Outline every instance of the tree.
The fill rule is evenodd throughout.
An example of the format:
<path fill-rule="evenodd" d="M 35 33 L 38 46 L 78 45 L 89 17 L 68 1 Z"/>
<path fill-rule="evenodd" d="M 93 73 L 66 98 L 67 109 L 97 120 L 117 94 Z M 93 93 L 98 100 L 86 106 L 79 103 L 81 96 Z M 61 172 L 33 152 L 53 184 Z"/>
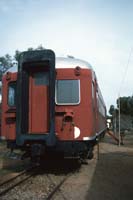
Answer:
<path fill-rule="evenodd" d="M 109 110 L 109 114 L 112 115 L 114 114 L 115 110 L 115 109 L 114 105 L 111 105 Z"/>
<path fill-rule="evenodd" d="M 127 101 L 127 105 L 128 111 L 132 117 L 133 115 L 133 96 L 129 97 L 128 97 Z"/>
<path fill-rule="evenodd" d="M 35 49 L 31 47 L 30 47 L 26 50 L 29 51 L 33 51 Z"/>
<path fill-rule="evenodd" d="M 41 44 L 34 50 L 44 50 L 46 48 L 42 46 L 43 45 Z"/>
<path fill-rule="evenodd" d="M 42 45 L 41 43 L 37 48 L 30 47 L 26 50 L 28 51 L 39 50 L 44 50 L 45 49 Z M 17 50 L 15 52 L 14 59 L 18 62 L 19 61 L 19 57 L 21 53 L 21 51 Z"/>
<path fill-rule="evenodd" d="M 21 52 L 18 50 L 15 51 L 14 59 L 18 62 L 19 61 L 19 57 Z"/>
<path fill-rule="evenodd" d="M 119 100 L 120 102 L 120 112 L 123 114 L 128 115 L 132 115 L 133 117 L 133 96 L 129 96 L 127 97 L 121 97 L 117 99 L 117 107 L 119 110 Z"/>
<path fill-rule="evenodd" d="M 4 56 L 0 57 L 0 81 L 4 72 L 5 74 L 5 71 L 11 67 L 15 64 L 16 64 L 16 60 L 18 63 L 19 59 L 20 56 L 21 52 L 21 51 L 17 50 L 16 49 L 15 54 L 13 57 L 8 54 L 7 54 Z M 39 50 L 44 50 L 45 48 L 40 44 L 37 48 L 30 47 L 26 50 L 28 51 Z"/>
<path fill-rule="evenodd" d="M 42 45 L 41 43 L 37 48 L 30 47 L 27 49 L 28 51 L 39 50 L 44 50 L 45 49 Z"/>
<path fill-rule="evenodd" d="M 8 68 L 12 67 L 13 63 L 12 62 L 12 58 L 9 54 L 5 54 L 7 55 L 0 57 L 0 81 L 4 72 L 5 74 L 5 72 Z"/>
<path fill-rule="evenodd" d="M 0 57 L 0 70 L 3 72 L 5 72 L 8 68 L 12 66 L 12 58 L 9 54 L 5 54 L 7 55 Z"/>

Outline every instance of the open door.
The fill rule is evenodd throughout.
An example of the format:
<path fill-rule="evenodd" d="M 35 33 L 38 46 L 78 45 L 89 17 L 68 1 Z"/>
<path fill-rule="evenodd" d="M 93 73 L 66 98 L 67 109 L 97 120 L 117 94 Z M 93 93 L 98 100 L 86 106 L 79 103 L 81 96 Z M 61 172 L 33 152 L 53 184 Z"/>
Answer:
<path fill-rule="evenodd" d="M 22 53 L 19 62 L 18 70 L 17 87 L 17 105 L 16 109 L 17 119 L 17 127 L 16 131 L 17 139 L 17 144 L 22 146 L 25 142 L 30 140 L 45 141 L 47 145 L 55 145 L 55 125 L 54 121 L 55 107 L 55 55 L 53 51 L 49 50 L 43 50 L 41 51 L 29 51 Z"/>

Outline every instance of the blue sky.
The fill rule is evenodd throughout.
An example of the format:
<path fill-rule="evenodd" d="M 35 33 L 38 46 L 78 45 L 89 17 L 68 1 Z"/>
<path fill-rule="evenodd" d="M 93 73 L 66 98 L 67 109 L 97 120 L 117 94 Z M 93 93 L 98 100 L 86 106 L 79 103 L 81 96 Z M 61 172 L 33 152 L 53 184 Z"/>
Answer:
<path fill-rule="evenodd" d="M 133 95 L 132 77 L 133 71 L 133 50 L 131 55 L 127 73 L 125 78 L 123 79 L 126 66 L 127 64 L 130 51 L 133 46 L 132 40 L 133 38 L 133 0 L 70 0 L 9 0 L 0 0 L 0 56 L 1 56 L 7 53 L 13 55 L 16 49 L 23 51 L 30 47 L 36 47 L 40 44 L 47 48 L 54 50 L 57 56 L 73 55 L 74 57 L 83 59 L 89 62 L 93 67 L 97 75 L 99 84 L 108 109 L 111 103 L 115 105 L 119 91 L 121 96 Z M 121 85 L 122 80 L 125 81 Z M 122 87 L 120 91 L 120 84 Z"/>

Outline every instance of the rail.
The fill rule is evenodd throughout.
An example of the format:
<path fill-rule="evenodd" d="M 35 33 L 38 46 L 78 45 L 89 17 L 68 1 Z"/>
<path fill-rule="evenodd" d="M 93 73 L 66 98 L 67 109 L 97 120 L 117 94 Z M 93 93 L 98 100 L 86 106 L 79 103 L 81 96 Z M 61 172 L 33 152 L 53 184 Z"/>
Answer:
<path fill-rule="evenodd" d="M 33 166 L 35 167 L 31 167 L 25 170 L 24 170 L 17 175 L 15 175 L 11 178 L 2 182 L 1 184 L 0 182 L 0 197 L 4 196 L 7 193 L 13 189 L 17 186 L 21 184 L 27 180 L 35 174 L 35 169 L 38 167 Z"/>

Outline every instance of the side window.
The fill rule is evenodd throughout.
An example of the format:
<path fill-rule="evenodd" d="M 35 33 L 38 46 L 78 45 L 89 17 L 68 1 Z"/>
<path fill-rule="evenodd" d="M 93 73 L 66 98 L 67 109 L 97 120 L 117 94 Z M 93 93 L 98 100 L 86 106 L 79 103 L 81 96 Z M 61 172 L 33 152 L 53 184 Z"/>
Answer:
<path fill-rule="evenodd" d="M 56 85 L 56 103 L 59 105 L 76 105 L 80 103 L 80 81 L 78 80 L 57 80 Z"/>
<path fill-rule="evenodd" d="M 94 91 L 95 93 L 94 89 L 95 90 L 94 86 L 94 82 L 92 82 L 92 97 L 94 100 Z"/>
<path fill-rule="evenodd" d="M 8 106 L 12 107 L 16 106 L 16 82 L 11 82 L 10 84 L 9 82 L 8 89 Z"/>

